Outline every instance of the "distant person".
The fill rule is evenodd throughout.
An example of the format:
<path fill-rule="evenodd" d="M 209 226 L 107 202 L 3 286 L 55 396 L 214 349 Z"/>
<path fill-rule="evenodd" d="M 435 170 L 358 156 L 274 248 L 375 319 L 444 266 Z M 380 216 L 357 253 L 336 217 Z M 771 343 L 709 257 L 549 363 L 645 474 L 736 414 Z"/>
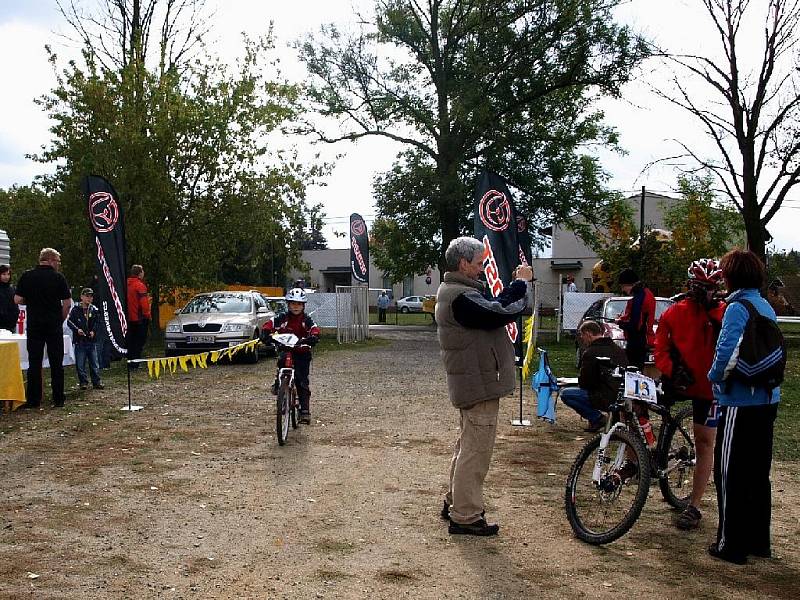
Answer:
<path fill-rule="evenodd" d="M 578 290 L 576 285 L 575 282 L 574 276 L 570 275 L 568 275 L 566 281 L 567 281 L 566 286 L 566 292 L 572 293 L 573 292 L 577 292 Z"/>
<path fill-rule="evenodd" d="M 88 360 L 91 382 L 95 389 L 103 389 L 104 387 L 101 381 L 97 352 L 97 332 L 99 325 L 99 311 L 92 303 L 94 293 L 92 289 L 87 287 L 82 289 L 80 297 L 81 302 L 71 309 L 67 323 L 73 334 L 73 341 L 75 354 L 76 366 L 80 389 L 88 389 L 88 379 L 86 373 L 86 364 Z"/>
<path fill-rule="evenodd" d="M 775 321 L 775 312 L 759 292 L 765 282 L 764 264 L 752 251 L 732 250 L 721 259 L 720 266 L 729 296 L 713 361 L 708 377 L 720 409 L 714 456 L 714 476 L 717 493 L 719 521 L 716 540 L 708 549 L 710 556 L 737 564 L 746 564 L 748 556 L 771 558 L 770 526 L 771 522 L 771 492 L 770 473 L 772 461 L 774 425 L 781 397 L 780 388 L 759 387 L 737 379 L 732 375 L 748 321 L 752 318 L 744 302 L 749 302 L 758 314 Z"/>
<path fill-rule="evenodd" d="M 390 304 L 390 300 L 385 290 L 380 293 L 377 300 L 378 314 L 378 319 L 379 323 L 386 323 L 386 313 L 388 308 Z"/>
<path fill-rule="evenodd" d="M 4 329 L 12 332 L 16 331 L 17 324 L 19 316 L 19 306 L 14 302 L 15 288 L 10 284 L 11 274 L 11 269 L 9 265 L 3 264 L 0 267 L 0 329 Z"/>
<path fill-rule="evenodd" d="M 622 314 L 617 321 L 625 335 L 628 364 L 637 366 L 642 371 L 647 357 L 648 347 L 652 347 L 655 340 L 654 325 L 656 305 L 654 296 L 632 269 L 626 268 L 620 273 L 618 281 L 624 294 L 632 296 L 628 301 Z"/>
<path fill-rule="evenodd" d="M 130 360 L 140 359 L 147 336 L 151 315 L 150 302 L 147 287 L 144 281 L 145 272 L 141 265 L 135 264 L 131 266 L 130 275 L 127 280 L 127 308 L 128 330 L 126 338 L 128 353 L 126 357 Z M 128 367 L 135 369 L 139 368 L 139 363 L 130 363 Z"/>
<path fill-rule="evenodd" d="M 661 316 L 656 334 L 654 355 L 655 365 L 662 374 L 662 382 L 666 393 L 680 398 L 691 399 L 693 412 L 693 430 L 696 454 L 696 461 L 688 507 L 677 517 L 676 526 L 685 531 L 699 526 L 701 519 L 700 504 L 713 468 L 714 445 L 718 421 L 719 412 L 707 374 L 711 366 L 726 304 L 714 297 L 722 280 L 722 272 L 714 259 L 701 259 L 692 262 L 688 268 L 687 297 L 672 305 Z"/>
<path fill-rule="evenodd" d="M 95 273 L 86 287 L 93 290 L 94 294 L 92 300 L 92 304 L 98 309 L 98 322 L 96 334 L 96 347 L 99 367 L 102 369 L 108 369 L 111 365 L 111 345 L 105 321 L 102 303 L 102 299 L 98 293 L 100 283 L 99 278 Z"/>
<path fill-rule="evenodd" d="M 52 248 L 42 248 L 39 257 L 39 264 L 34 268 L 23 273 L 19 280 L 14 299 L 17 304 L 24 304 L 26 308 L 27 334 L 27 348 L 29 365 L 26 391 L 27 407 L 36 408 L 42 404 L 42 365 L 45 345 L 47 350 L 50 367 L 52 394 L 52 402 L 55 407 L 63 407 L 65 402 L 63 361 L 64 353 L 63 324 L 69 314 L 72 304 L 69 287 L 65 278 L 59 271 L 61 263 L 61 254 Z"/>
<path fill-rule="evenodd" d="M 607 419 L 603 411 L 607 411 L 610 404 L 616 400 L 620 384 L 610 375 L 615 367 L 625 368 L 628 364 L 625 352 L 611 338 L 604 337 L 602 327 L 594 321 L 585 321 L 578 327 L 578 336 L 584 349 L 581 356 L 578 382 L 579 386 L 564 389 L 559 396 L 563 403 L 577 412 L 580 416 L 588 421 L 588 427 L 584 430 L 591 433 L 599 431 L 606 425 Z M 600 358 L 609 358 L 607 364 L 601 363 Z"/>
<path fill-rule="evenodd" d="M 500 397 L 512 394 L 516 386 L 514 350 L 505 327 L 509 323 L 514 322 L 528 306 L 527 284 L 534 278 L 531 266 L 520 266 L 513 272 L 513 280 L 495 299 L 484 294 L 484 284 L 478 279 L 483 270 L 484 245 L 473 237 L 460 237 L 451 241 L 445 253 L 447 271 L 438 289 L 435 316 L 438 327 L 438 337 L 445 369 L 450 402 L 460 411 L 460 430 L 449 470 L 449 487 L 441 513 L 442 518 L 449 519 L 449 533 L 482 536 L 497 535 L 500 526 L 486 521 L 483 493 L 483 484 L 489 468 L 494 446 Z"/>

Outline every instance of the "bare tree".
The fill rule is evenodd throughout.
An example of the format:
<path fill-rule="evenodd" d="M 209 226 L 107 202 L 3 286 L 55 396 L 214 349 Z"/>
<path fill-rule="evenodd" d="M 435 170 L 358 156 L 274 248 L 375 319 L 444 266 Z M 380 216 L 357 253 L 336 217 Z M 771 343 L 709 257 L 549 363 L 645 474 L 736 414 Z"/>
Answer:
<path fill-rule="evenodd" d="M 157 35 L 158 68 L 161 74 L 175 67 L 180 72 L 208 32 L 211 20 L 204 10 L 205 0 L 101 0 L 99 7 L 92 10 L 84 8 L 82 0 L 55 0 L 60 11 L 84 48 L 88 49 L 94 59 L 106 70 L 123 72 L 129 64 L 143 64 L 149 60 L 156 60 L 150 55 L 152 34 Z"/>
<path fill-rule="evenodd" d="M 717 40 L 724 54 L 723 62 L 696 55 L 666 55 L 678 68 L 672 79 L 676 91 L 671 94 L 660 92 L 662 96 L 686 110 L 700 120 L 717 150 L 717 157 L 707 158 L 681 142 L 686 157 L 691 157 L 698 165 L 697 170 L 708 169 L 716 175 L 726 193 L 742 215 L 749 248 L 763 258 L 770 236 L 765 227 L 777 213 L 790 190 L 797 184 L 800 177 L 800 133 L 798 126 L 800 99 L 797 41 L 800 18 L 800 0 L 758 0 L 752 9 L 750 0 L 700 0 L 714 25 Z M 758 8 L 764 9 L 762 46 L 756 66 L 749 70 L 738 44 L 748 32 L 745 23 Z M 707 94 L 697 95 L 694 83 L 699 81 Z"/>

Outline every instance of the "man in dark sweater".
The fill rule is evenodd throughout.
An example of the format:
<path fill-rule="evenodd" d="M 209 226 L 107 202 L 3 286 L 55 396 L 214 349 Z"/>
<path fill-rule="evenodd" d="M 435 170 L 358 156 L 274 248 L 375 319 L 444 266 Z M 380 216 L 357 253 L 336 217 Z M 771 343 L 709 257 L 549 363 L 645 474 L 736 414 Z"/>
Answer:
<path fill-rule="evenodd" d="M 603 413 L 616 398 L 620 384 L 609 375 L 615 367 L 625 368 L 628 363 L 626 353 L 609 338 L 603 336 L 602 328 L 595 321 L 585 321 L 578 327 L 578 334 L 585 350 L 581 356 L 579 378 L 579 388 L 567 388 L 561 392 L 560 397 L 564 404 L 572 408 L 582 417 L 589 421 L 589 425 L 585 430 L 589 432 L 596 432 L 603 428 L 606 422 L 606 417 Z M 608 358 L 611 362 L 605 361 L 601 362 L 597 358 Z"/>
<path fill-rule="evenodd" d="M 63 334 L 63 323 L 69 314 L 72 304 L 71 294 L 65 278 L 59 271 L 61 263 L 61 254 L 52 248 L 43 248 L 40 253 L 38 266 L 23 273 L 19 280 L 15 296 L 16 304 L 26 304 L 27 338 L 27 347 L 29 364 L 26 395 L 28 407 L 36 408 L 40 405 L 42 397 L 42 365 L 45 345 L 47 349 L 50 364 L 53 406 L 60 407 L 64 405 L 64 371 L 62 366 L 64 353 Z"/>

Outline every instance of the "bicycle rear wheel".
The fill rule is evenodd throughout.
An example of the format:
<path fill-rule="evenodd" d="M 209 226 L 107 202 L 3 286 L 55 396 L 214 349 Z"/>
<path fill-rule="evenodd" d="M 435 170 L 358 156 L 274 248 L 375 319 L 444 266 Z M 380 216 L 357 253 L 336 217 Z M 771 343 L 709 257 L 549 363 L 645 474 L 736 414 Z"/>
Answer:
<path fill-rule="evenodd" d="M 288 436 L 290 416 L 290 390 L 288 385 L 284 383 L 278 390 L 277 399 L 276 422 L 276 432 L 279 445 L 284 445 Z"/>
<path fill-rule="evenodd" d="M 687 406 L 677 413 L 673 421 L 669 425 L 665 436 L 664 449 L 659 456 L 659 468 L 667 471 L 664 476 L 659 478 L 659 484 L 663 497 L 670 505 L 679 510 L 683 510 L 688 506 L 693 484 L 693 477 L 696 466 L 696 450 L 694 438 L 693 411 L 691 406 Z"/>
<path fill-rule="evenodd" d="M 577 456 L 566 483 L 565 508 L 568 520 L 576 536 L 583 541 L 597 545 L 611 542 L 625 534 L 637 520 L 647 499 L 650 480 L 650 472 L 648 452 L 641 440 L 626 429 L 616 429 L 611 437 L 600 462 L 600 477 L 598 482 L 593 482 L 593 471 L 598 459 L 599 447 L 602 436 L 598 435 L 587 443 Z M 639 466 L 638 474 L 624 481 L 620 476 L 620 467 L 626 457 L 626 449 L 632 452 Z"/>

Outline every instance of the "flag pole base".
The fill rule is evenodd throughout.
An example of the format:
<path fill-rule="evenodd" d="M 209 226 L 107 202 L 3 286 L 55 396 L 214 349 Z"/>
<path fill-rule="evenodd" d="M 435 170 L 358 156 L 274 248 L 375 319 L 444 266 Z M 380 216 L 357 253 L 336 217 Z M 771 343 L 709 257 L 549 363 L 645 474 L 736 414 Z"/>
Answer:
<path fill-rule="evenodd" d="M 531 426 L 531 421 L 526 419 L 512 419 L 510 422 L 512 426 L 523 427 Z"/>
<path fill-rule="evenodd" d="M 145 407 L 141 406 L 135 405 L 126 406 L 128 405 L 124 406 L 119 410 L 124 411 L 128 411 L 132 412 L 141 410 Z"/>

